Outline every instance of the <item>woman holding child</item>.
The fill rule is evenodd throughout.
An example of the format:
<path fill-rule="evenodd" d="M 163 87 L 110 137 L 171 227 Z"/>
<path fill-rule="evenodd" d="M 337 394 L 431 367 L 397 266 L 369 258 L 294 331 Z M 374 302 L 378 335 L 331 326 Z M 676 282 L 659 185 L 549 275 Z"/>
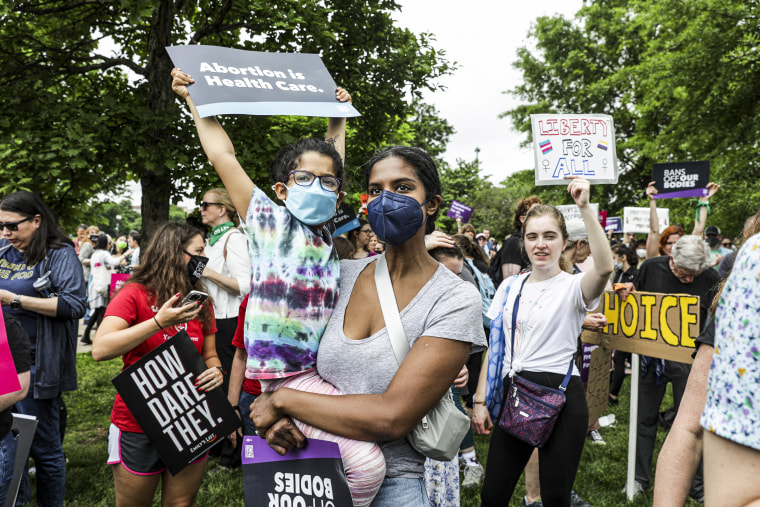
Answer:
<path fill-rule="evenodd" d="M 290 417 L 330 433 L 359 441 L 380 442 L 386 468 L 377 494 L 367 493 L 372 506 L 422 505 L 427 501 L 423 478 L 425 457 L 413 450 L 404 437 L 443 396 L 459 372 L 473 346 L 482 347 L 485 342 L 480 323 L 480 294 L 428 256 L 424 241 L 425 231 L 432 231 L 441 201 L 440 181 L 433 161 L 423 150 L 403 147 L 386 148 L 369 162 L 365 180 L 369 190 L 368 218 L 373 231 L 387 244 L 387 262 L 401 317 L 412 350 L 399 367 L 387 335 L 374 280 L 376 257 L 338 263 L 329 235 L 322 226 L 330 219 L 342 199 L 341 184 L 344 119 L 331 119 L 327 134 L 337 145 L 307 139 L 283 150 L 271 167 L 276 196 L 285 203 L 286 212 L 269 200 L 240 167 L 229 139 L 214 118 L 199 118 L 185 87 L 193 82 L 188 75 L 175 68 L 173 89 L 187 101 L 194 116 L 202 144 L 240 213 L 245 215 L 249 240 L 272 258 L 275 252 L 294 252 L 292 263 L 279 261 L 277 272 L 254 262 L 252 284 L 246 320 L 247 378 L 271 379 L 295 375 L 316 366 L 320 376 L 340 390 L 344 396 L 330 396 L 283 387 L 261 395 L 253 405 L 252 416 L 258 431 L 278 453 L 304 445 L 306 438 Z M 265 329 L 277 330 L 277 336 L 262 343 Z M 288 294 L 297 287 L 291 298 L 272 300 L 274 294 Z M 337 99 L 349 100 L 348 93 L 338 88 Z M 283 357 L 298 357 L 297 363 L 281 361 Z M 287 338 L 295 332 L 300 333 L 297 343 Z"/>

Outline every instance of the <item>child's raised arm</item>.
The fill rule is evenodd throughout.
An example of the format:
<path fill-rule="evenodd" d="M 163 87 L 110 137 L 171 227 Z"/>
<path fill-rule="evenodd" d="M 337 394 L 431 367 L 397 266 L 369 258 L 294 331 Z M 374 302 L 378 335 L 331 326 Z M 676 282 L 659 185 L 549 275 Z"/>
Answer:
<path fill-rule="evenodd" d="M 325 141 L 332 143 L 334 147 L 339 154 L 345 166 L 345 157 L 346 117 L 331 117 L 329 120 Z M 351 95 L 345 89 L 338 87 L 336 91 L 336 97 L 339 101 L 351 103 L 352 101 Z"/>
<path fill-rule="evenodd" d="M 234 148 L 230 139 L 215 117 L 201 118 L 190 96 L 186 86 L 194 82 L 192 78 L 178 68 L 174 68 L 171 73 L 173 78 L 172 88 L 176 94 L 185 99 L 193 116 L 202 147 L 221 179 L 233 202 L 237 211 L 242 217 L 246 217 L 248 207 L 254 188 L 254 184 L 236 158 Z"/>

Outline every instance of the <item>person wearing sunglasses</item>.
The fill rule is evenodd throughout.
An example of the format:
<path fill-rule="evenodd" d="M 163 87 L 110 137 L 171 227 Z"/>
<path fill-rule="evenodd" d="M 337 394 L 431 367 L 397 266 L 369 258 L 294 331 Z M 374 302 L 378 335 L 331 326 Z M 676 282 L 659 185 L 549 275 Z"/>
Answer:
<path fill-rule="evenodd" d="M 210 228 L 210 234 L 204 249 L 204 254 L 209 260 L 201 276 L 214 303 L 216 327 L 216 350 L 223 369 L 230 372 L 236 348 L 232 343 L 238 323 L 239 306 L 250 291 L 251 261 L 248 252 L 248 240 L 238 227 L 240 223 L 237 212 L 227 191 L 223 188 L 214 188 L 205 192 L 199 207 L 202 223 Z M 240 464 L 241 449 L 237 449 L 228 439 L 223 444 L 212 450 L 212 455 L 220 454 L 219 466 L 225 469 L 237 468 Z M 223 390 L 227 392 L 229 385 L 229 376 L 224 377 Z"/>
<path fill-rule="evenodd" d="M 76 352 L 78 321 L 85 313 L 85 283 L 81 264 L 76 254 L 73 243 L 60 229 L 55 214 L 37 195 L 23 190 L 6 195 L 0 202 L 0 300 L 4 311 L 17 318 L 30 338 L 30 387 L 28 396 L 15 404 L 17 412 L 37 417 L 38 424 L 29 455 L 35 460 L 37 474 L 37 503 L 41 506 L 63 506 L 65 491 L 65 459 L 61 443 L 60 415 L 61 392 L 77 389 Z M 23 476 L 18 498 L 22 504 L 31 500 L 31 489 L 26 471 Z"/>
<path fill-rule="evenodd" d="M 349 239 L 354 247 L 355 250 L 352 259 L 361 259 L 372 256 L 377 255 L 377 254 L 374 250 L 370 248 L 370 242 L 374 237 L 372 229 L 367 221 L 363 219 L 359 219 L 360 227 L 351 231 L 348 233 Z"/>

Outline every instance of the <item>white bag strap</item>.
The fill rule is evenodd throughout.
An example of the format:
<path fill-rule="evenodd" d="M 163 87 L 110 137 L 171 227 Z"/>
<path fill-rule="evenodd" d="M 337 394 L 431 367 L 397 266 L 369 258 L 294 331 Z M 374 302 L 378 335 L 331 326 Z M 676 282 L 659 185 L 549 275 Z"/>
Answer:
<path fill-rule="evenodd" d="M 375 281 L 381 308 L 393 351 L 400 366 L 410 349 L 407 338 L 405 334 L 388 269 L 385 253 L 378 256 L 375 269 Z"/>

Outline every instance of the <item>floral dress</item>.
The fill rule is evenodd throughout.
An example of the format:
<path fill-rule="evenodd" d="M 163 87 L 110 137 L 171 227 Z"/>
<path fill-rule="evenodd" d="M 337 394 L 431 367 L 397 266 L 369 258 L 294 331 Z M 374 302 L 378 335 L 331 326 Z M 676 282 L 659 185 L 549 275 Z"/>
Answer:
<path fill-rule="evenodd" d="M 708 431 L 739 444 L 760 450 L 760 397 L 757 393 L 760 386 L 760 234 L 752 237 L 744 244 L 737 256 L 733 270 L 725 286 L 716 312 L 715 347 L 708 383 L 707 398 L 700 423 Z"/>

